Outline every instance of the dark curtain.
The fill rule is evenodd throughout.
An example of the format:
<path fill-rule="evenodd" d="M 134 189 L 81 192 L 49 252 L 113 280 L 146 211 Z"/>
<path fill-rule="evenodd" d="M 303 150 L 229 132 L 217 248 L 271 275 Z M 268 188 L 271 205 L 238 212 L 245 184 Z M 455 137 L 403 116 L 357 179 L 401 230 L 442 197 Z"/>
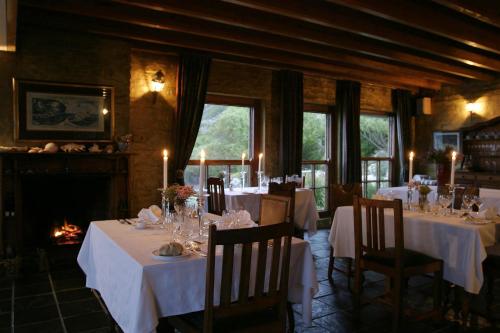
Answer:
<path fill-rule="evenodd" d="M 351 81 L 337 81 L 336 90 L 336 100 L 338 144 L 338 162 L 339 172 L 338 177 L 341 184 L 361 183 L 361 153 L 360 130 L 360 83 Z"/>
<path fill-rule="evenodd" d="M 410 91 L 401 89 L 392 90 L 392 106 L 396 121 L 395 136 L 395 159 L 393 177 L 393 186 L 401 185 L 408 180 L 408 166 L 409 152 L 411 149 L 411 117 L 413 116 L 415 108 L 415 100 Z"/>
<path fill-rule="evenodd" d="M 283 175 L 292 175 L 294 174 L 301 175 L 302 149 L 303 108 L 303 74 L 295 71 L 282 70 L 278 72 L 280 88 L 280 95 L 281 141 L 280 157 L 281 171 Z"/>
<path fill-rule="evenodd" d="M 211 61 L 210 57 L 202 55 L 190 54 L 182 54 L 179 61 L 178 80 L 178 93 L 177 108 L 175 120 L 175 144 L 173 150 L 173 164 L 172 168 L 176 173 L 169 172 L 169 183 L 184 183 L 184 177 L 183 172 L 189 161 L 198 134 L 204 107 Z"/>

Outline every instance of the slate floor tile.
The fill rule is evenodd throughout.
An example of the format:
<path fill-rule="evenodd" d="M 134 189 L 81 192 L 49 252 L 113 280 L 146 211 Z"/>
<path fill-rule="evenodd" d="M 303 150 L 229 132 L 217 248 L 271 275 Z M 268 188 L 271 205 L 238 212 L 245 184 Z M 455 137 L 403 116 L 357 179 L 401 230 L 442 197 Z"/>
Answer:
<path fill-rule="evenodd" d="M 52 320 L 28 325 L 15 326 L 14 332 L 17 333 L 58 333 L 63 332 L 63 328 L 59 319 Z"/>
<path fill-rule="evenodd" d="M 69 333 L 83 332 L 95 329 L 99 329 L 105 327 L 109 327 L 110 322 L 106 315 L 102 312 L 93 313 L 82 315 L 66 318 L 64 320 L 67 329 Z"/>

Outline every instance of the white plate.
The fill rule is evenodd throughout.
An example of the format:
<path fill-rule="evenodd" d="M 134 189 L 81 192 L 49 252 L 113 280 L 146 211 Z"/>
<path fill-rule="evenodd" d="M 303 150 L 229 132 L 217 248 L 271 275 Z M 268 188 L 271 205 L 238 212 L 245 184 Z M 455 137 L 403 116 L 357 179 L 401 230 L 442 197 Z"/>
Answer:
<path fill-rule="evenodd" d="M 475 218 L 467 217 L 463 219 L 464 222 L 468 224 L 479 225 L 483 225 L 488 224 L 493 222 L 494 221 L 480 218 Z"/>
<path fill-rule="evenodd" d="M 152 257 L 157 260 L 169 262 L 175 261 L 182 260 L 190 256 L 191 256 L 192 253 L 189 251 L 185 249 L 184 248 L 183 254 L 176 256 L 163 256 L 159 255 L 159 250 L 157 249 L 152 252 Z"/>

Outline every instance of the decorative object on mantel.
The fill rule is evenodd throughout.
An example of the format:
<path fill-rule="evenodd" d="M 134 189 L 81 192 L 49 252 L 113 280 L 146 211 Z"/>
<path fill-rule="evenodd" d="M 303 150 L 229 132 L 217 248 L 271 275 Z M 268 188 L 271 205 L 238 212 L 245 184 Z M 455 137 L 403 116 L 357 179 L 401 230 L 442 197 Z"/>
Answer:
<path fill-rule="evenodd" d="M 109 154 L 113 153 L 114 151 L 114 146 L 112 144 L 108 144 L 104 149 L 105 152 Z"/>
<path fill-rule="evenodd" d="M 450 179 L 451 173 L 451 156 L 453 149 L 451 146 L 446 146 L 445 149 L 433 149 L 427 154 L 427 159 L 435 163 L 436 167 L 436 174 L 437 182 L 438 186 L 447 184 Z"/>
<path fill-rule="evenodd" d="M 129 145 L 132 141 L 132 134 L 125 134 L 125 135 L 118 137 L 117 142 L 118 149 L 120 152 L 124 152 L 128 150 L 129 146 Z"/>
<path fill-rule="evenodd" d="M 110 86 L 89 85 L 23 80 L 14 79 L 15 136 L 16 140 L 31 141 L 87 141 L 110 142 L 113 137 L 114 99 L 114 88 Z"/>
<path fill-rule="evenodd" d="M 86 149 L 85 145 L 78 144 L 74 143 L 68 143 L 70 144 L 66 144 L 60 147 L 62 151 L 66 152 L 67 153 L 80 152 L 84 152 Z"/>
<path fill-rule="evenodd" d="M 40 147 L 31 147 L 28 151 L 28 153 L 43 153 L 44 151 L 44 149 Z"/>
<path fill-rule="evenodd" d="M 93 144 L 89 149 L 88 147 L 88 151 L 92 153 L 99 153 L 103 151 L 99 146 L 98 144 Z"/>
<path fill-rule="evenodd" d="M 56 153 L 59 149 L 59 147 L 55 144 L 56 143 L 50 142 L 46 144 L 43 150 L 44 152 L 49 153 Z"/>
<path fill-rule="evenodd" d="M 4 146 L 0 146 L 0 152 L 27 152 L 29 149 L 29 147 L 25 146 L 10 146 L 12 147 Z"/>

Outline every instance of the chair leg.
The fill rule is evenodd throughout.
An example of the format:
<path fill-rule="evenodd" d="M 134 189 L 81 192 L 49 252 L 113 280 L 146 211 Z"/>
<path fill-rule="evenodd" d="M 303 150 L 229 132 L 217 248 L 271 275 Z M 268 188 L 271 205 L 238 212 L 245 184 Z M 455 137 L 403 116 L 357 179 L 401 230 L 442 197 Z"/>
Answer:
<path fill-rule="evenodd" d="M 289 330 L 287 330 L 291 333 L 294 333 L 295 331 L 294 310 L 293 312 L 292 304 L 291 302 L 287 302 L 287 314 L 289 326 Z"/>
<path fill-rule="evenodd" d="M 333 256 L 333 248 L 331 245 L 330 247 L 329 263 L 328 270 L 328 279 L 331 284 L 334 284 L 333 276 L 334 262 L 335 258 Z"/>
<path fill-rule="evenodd" d="M 402 278 L 398 277 L 399 278 L 394 278 L 394 284 L 392 289 L 393 297 L 393 332 L 395 333 L 399 332 L 400 325 L 402 313 L 402 285 L 403 283 Z"/>

